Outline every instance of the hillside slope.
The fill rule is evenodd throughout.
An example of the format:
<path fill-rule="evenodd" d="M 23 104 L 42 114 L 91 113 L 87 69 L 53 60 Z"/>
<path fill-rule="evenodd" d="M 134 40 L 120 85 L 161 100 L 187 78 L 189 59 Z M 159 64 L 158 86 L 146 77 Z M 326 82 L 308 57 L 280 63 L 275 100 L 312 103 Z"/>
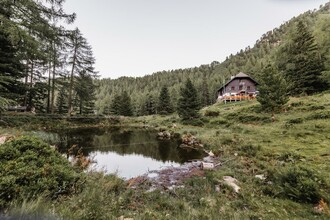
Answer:
<path fill-rule="evenodd" d="M 199 91 L 206 89 L 212 99 L 213 103 L 216 99 L 216 91 L 222 85 L 225 80 L 241 71 L 242 71 L 258 79 L 258 74 L 263 67 L 266 61 L 276 62 L 277 51 L 279 47 L 289 40 L 290 34 L 295 27 L 296 22 L 300 19 L 305 22 L 313 33 L 319 46 L 321 52 L 326 58 L 326 68 L 330 73 L 330 47 L 329 43 L 330 29 L 330 2 L 318 10 L 309 11 L 302 14 L 281 25 L 281 26 L 270 31 L 261 36 L 252 48 L 248 47 L 234 55 L 232 54 L 227 57 L 225 61 L 221 62 L 215 61 L 210 64 L 203 65 L 191 68 L 157 72 L 143 77 L 123 77 L 114 80 L 110 79 L 103 79 L 96 81 L 98 85 L 96 107 L 100 113 L 104 113 L 104 109 L 109 106 L 115 94 L 126 90 L 130 95 L 133 102 L 135 115 L 144 115 L 143 106 L 150 95 L 156 103 L 158 95 L 162 86 L 167 86 L 171 95 L 173 104 L 176 104 L 179 94 L 180 88 L 187 78 L 190 78 Z M 206 77 L 206 84 L 202 81 Z"/>

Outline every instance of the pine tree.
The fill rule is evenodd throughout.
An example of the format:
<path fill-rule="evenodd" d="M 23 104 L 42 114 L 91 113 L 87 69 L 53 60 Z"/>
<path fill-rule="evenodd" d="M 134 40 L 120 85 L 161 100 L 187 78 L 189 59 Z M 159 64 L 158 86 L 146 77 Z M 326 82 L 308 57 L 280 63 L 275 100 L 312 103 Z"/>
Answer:
<path fill-rule="evenodd" d="M 169 114 L 174 112 L 170 97 L 168 90 L 166 86 L 163 86 L 160 92 L 158 102 L 158 113 L 164 115 Z"/>
<path fill-rule="evenodd" d="M 200 105 L 198 100 L 197 91 L 192 83 L 190 79 L 188 79 L 185 84 L 183 88 L 181 88 L 180 93 L 180 97 L 178 101 L 178 113 L 182 120 L 188 120 L 192 119 L 197 118 L 199 117 L 198 110 L 200 109 Z"/>
<path fill-rule="evenodd" d="M 110 110 L 111 114 L 116 115 L 120 115 L 121 111 L 121 96 L 119 94 L 115 94 L 111 102 L 110 106 Z"/>
<path fill-rule="evenodd" d="M 63 114 L 67 113 L 68 109 L 68 101 L 67 96 L 68 94 L 67 87 L 68 86 L 64 85 L 60 88 L 58 96 L 56 101 L 57 113 L 62 114 Z"/>
<path fill-rule="evenodd" d="M 2 28 L 2 24 L 0 22 L 0 95 L 1 99 L 16 100 L 23 95 L 24 89 L 23 85 L 20 80 L 23 76 L 23 67 L 20 62 L 17 56 L 17 50 L 11 42 L 8 35 Z"/>
<path fill-rule="evenodd" d="M 147 99 L 145 103 L 145 108 L 147 115 L 151 115 L 156 114 L 156 104 L 152 95 L 150 93 L 147 97 Z"/>
<path fill-rule="evenodd" d="M 287 49 L 286 54 L 280 54 L 280 56 L 285 56 L 286 62 L 284 73 L 287 81 L 290 82 L 290 93 L 293 95 L 308 94 L 312 94 L 316 92 L 321 91 L 325 89 L 325 85 L 321 78 L 322 72 L 324 69 L 323 61 L 319 52 L 316 44 L 314 38 L 305 25 L 302 21 L 298 21 L 296 28 L 292 37 L 292 41 L 287 45 Z"/>
<path fill-rule="evenodd" d="M 204 107 L 210 105 L 211 103 L 209 91 L 209 87 L 207 81 L 206 75 L 204 74 L 203 78 L 201 92 L 202 90 L 201 103 L 202 107 Z"/>
<path fill-rule="evenodd" d="M 82 114 L 92 114 L 94 111 L 95 91 L 95 85 L 94 85 L 92 76 L 91 76 L 87 74 L 83 71 L 84 72 L 80 72 L 79 77 L 77 77 L 77 81 L 76 85 L 75 90 L 76 91 L 79 105 L 79 113 Z"/>
<path fill-rule="evenodd" d="M 111 112 L 112 114 L 117 115 L 128 116 L 132 116 L 133 114 L 133 109 L 130 96 L 128 95 L 127 91 L 125 91 L 120 94 L 115 94 L 110 106 Z"/>
<path fill-rule="evenodd" d="M 93 77 L 96 77 L 96 73 L 93 66 L 95 62 L 95 58 L 93 56 L 92 49 L 85 38 L 84 38 L 78 28 L 74 31 L 73 31 L 69 42 L 71 50 L 71 54 L 69 58 L 69 64 L 71 65 L 71 69 L 70 78 L 68 104 L 69 102 L 68 115 L 70 115 L 73 110 L 73 102 L 72 104 L 73 96 L 73 92 L 75 84 L 75 76 L 79 74 L 80 73 L 84 72 L 85 75 L 89 75 Z"/>
<path fill-rule="evenodd" d="M 119 107 L 120 111 L 120 115 L 127 116 L 131 116 L 133 115 L 133 111 L 131 101 L 131 99 L 127 92 L 128 91 L 125 91 L 121 94 L 120 99 L 120 109 Z"/>
<path fill-rule="evenodd" d="M 260 85 L 259 85 L 258 89 L 260 93 L 257 97 L 258 102 L 260 103 L 263 110 L 271 112 L 275 112 L 281 109 L 281 107 L 287 103 L 289 99 L 287 87 L 288 87 L 286 82 L 283 76 L 276 71 L 275 68 L 269 64 L 262 70 L 261 75 L 259 81 Z"/>

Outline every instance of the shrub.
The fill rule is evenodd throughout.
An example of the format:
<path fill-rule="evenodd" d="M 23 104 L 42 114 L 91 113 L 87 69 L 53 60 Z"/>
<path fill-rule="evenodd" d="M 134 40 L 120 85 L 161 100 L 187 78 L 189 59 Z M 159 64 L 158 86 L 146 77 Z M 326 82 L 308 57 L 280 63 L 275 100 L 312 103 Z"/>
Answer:
<path fill-rule="evenodd" d="M 255 146 L 251 144 L 246 144 L 248 145 L 245 145 L 238 147 L 238 149 L 241 153 L 243 155 L 251 157 L 256 156 L 258 151 L 260 151 L 261 147 L 259 146 Z"/>
<path fill-rule="evenodd" d="M 206 110 L 204 114 L 205 116 L 210 117 L 216 117 L 220 115 L 221 114 L 217 111 L 210 110 Z"/>
<path fill-rule="evenodd" d="M 330 111 L 318 111 L 316 112 L 315 112 L 308 116 L 307 119 L 310 120 L 326 119 L 329 119 L 330 117 Z"/>
<path fill-rule="evenodd" d="M 270 172 L 270 178 L 274 183 L 272 191 L 274 195 L 279 197 L 288 198 L 294 201 L 306 203 L 316 203 L 320 201 L 323 196 L 322 191 L 324 189 L 328 189 L 323 179 L 317 175 L 317 172 L 309 168 L 301 166 L 296 166 L 292 167 L 284 167 L 280 170 L 276 172 Z"/>
<path fill-rule="evenodd" d="M 182 124 L 185 125 L 190 125 L 195 126 L 202 127 L 204 124 L 202 120 L 198 118 L 194 119 L 184 120 L 182 120 Z"/>
<path fill-rule="evenodd" d="M 42 194 L 54 198 L 62 194 L 68 194 L 77 188 L 76 182 L 81 178 L 81 174 L 76 171 L 65 158 L 41 140 L 33 137 L 21 137 L 0 146 L 0 207 L 4 207 L 12 200 L 17 199 L 19 200 L 35 198 Z"/>
<path fill-rule="evenodd" d="M 286 122 L 289 124 L 299 124 L 303 123 L 304 120 L 301 118 L 294 118 L 296 119 L 291 119 Z"/>
<path fill-rule="evenodd" d="M 285 152 L 281 154 L 276 158 L 280 161 L 287 162 L 289 162 L 294 163 L 303 159 L 304 157 L 299 154 L 298 154 L 294 152 Z"/>

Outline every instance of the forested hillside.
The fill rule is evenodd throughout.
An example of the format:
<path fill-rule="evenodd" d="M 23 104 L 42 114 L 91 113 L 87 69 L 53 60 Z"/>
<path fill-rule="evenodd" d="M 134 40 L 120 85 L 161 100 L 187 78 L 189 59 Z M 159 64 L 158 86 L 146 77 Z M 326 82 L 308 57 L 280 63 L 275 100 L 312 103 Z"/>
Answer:
<path fill-rule="evenodd" d="M 96 107 L 99 113 L 109 114 L 113 112 L 112 110 L 114 97 L 126 91 L 131 99 L 133 115 L 140 115 L 155 114 L 161 88 L 165 86 L 169 91 L 172 104 L 176 106 L 179 95 L 180 88 L 189 77 L 197 89 L 201 106 L 205 106 L 216 101 L 216 92 L 231 75 L 235 75 L 240 71 L 244 72 L 258 80 L 259 74 L 264 66 L 268 63 L 274 64 L 281 72 L 285 72 L 288 67 L 288 61 L 292 54 L 287 54 L 286 49 L 292 43 L 293 34 L 296 30 L 298 21 L 302 21 L 306 28 L 311 33 L 317 47 L 318 56 L 322 65 L 322 77 L 324 82 L 329 81 L 330 63 L 330 2 L 316 10 L 306 12 L 296 17 L 276 28 L 264 34 L 258 39 L 253 47 L 247 47 L 239 51 L 235 55 L 231 54 L 222 62 L 214 61 L 209 64 L 186 69 L 181 69 L 157 72 L 143 77 L 122 77 L 118 79 L 102 79 L 96 81 L 97 87 L 97 96 Z"/>

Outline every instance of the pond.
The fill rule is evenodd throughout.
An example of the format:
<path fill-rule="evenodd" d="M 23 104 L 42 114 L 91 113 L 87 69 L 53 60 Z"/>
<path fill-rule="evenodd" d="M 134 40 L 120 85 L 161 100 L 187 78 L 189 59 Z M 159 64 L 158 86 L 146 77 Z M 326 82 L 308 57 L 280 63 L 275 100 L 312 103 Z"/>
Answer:
<path fill-rule="evenodd" d="M 69 149 L 74 145 L 81 149 L 83 155 L 91 158 L 97 163 L 92 167 L 98 170 L 103 170 L 108 173 L 116 173 L 117 175 L 126 179 L 141 175 L 151 170 L 158 170 L 165 167 L 172 166 L 176 167 L 190 160 L 203 158 L 200 152 L 192 150 L 185 150 L 179 147 L 181 140 L 161 140 L 157 139 L 157 132 L 143 129 L 94 129 L 78 129 L 54 132 L 35 132 L 35 135 L 39 136 L 50 144 L 55 145 L 62 154 L 67 154 Z"/>

